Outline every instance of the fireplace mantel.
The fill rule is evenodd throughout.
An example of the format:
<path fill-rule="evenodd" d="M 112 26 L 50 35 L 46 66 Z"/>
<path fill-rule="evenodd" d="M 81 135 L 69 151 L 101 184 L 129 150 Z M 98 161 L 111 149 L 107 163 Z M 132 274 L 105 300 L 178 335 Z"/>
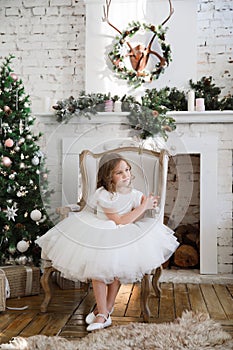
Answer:
<path fill-rule="evenodd" d="M 233 111 L 207 111 L 203 112 L 172 112 L 168 113 L 176 120 L 177 129 L 170 133 L 166 146 L 172 155 L 187 154 L 196 154 L 200 155 L 200 269 L 201 274 L 232 273 L 233 264 L 232 259 L 232 203 L 233 199 L 232 188 Z M 74 190 L 74 179 L 78 179 L 79 175 L 78 164 L 78 155 L 84 149 L 91 149 L 95 151 L 117 147 L 124 145 L 135 143 L 129 136 L 130 127 L 128 122 L 127 113 L 99 113 L 90 119 L 83 117 L 74 116 L 68 123 L 58 123 L 54 114 L 41 113 L 37 115 L 37 129 L 43 132 L 42 148 L 46 152 L 48 170 L 50 170 L 49 179 L 55 191 L 51 203 L 53 209 L 59 206 L 69 203 L 75 203 L 78 197 L 78 184 Z M 177 223 L 171 217 L 171 221 L 175 227 Z M 175 220 L 179 220 L 179 216 L 175 215 Z M 179 205 L 178 200 L 174 208 Z"/>
<path fill-rule="evenodd" d="M 233 109 L 228 111 L 212 111 L 196 112 L 180 111 L 176 111 L 168 112 L 167 114 L 175 119 L 177 124 L 187 123 L 188 124 L 192 123 L 193 124 L 202 124 L 209 123 L 213 124 L 220 123 L 233 123 Z M 90 120 L 84 117 L 78 118 L 80 117 L 73 115 L 75 116 L 70 119 L 69 123 L 84 123 L 82 122 L 93 124 L 100 123 L 108 121 L 115 122 L 119 122 L 119 120 L 123 122 L 127 122 L 127 116 L 130 114 L 127 112 L 98 112 L 95 116 L 94 114 Z M 52 123 L 57 124 L 55 113 L 45 113 L 38 113 L 34 114 L 40 119 L 43 118 L 43 122 L 48 123 Z"/>

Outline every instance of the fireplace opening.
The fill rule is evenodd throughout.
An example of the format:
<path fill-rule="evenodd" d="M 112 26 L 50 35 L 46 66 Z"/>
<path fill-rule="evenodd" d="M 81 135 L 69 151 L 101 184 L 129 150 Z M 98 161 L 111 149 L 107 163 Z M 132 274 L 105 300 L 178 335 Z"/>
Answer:
<path fill-rule="evenodd" d="M 180 245 L 169 261 L 164 266 L 164 267 L 176 269 L 200 269 L 200 154 L 180 154 L 170 158 L 168 168 L 167 193 L 165 211 L 165 224 L 166 224 L 173 229 Z"/>

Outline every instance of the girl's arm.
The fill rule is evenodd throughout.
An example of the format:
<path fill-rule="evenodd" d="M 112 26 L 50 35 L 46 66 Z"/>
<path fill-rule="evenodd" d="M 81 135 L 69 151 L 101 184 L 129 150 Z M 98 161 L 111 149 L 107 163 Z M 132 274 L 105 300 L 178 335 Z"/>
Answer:
<path fill-rule="evenodd" d="M 111 212 L 111 210 L 109 209 L 103 208 L 105 214 L 108 218 L 108 219 L 113 221 L 118 225 L 122 224 L 123 225 L 135 222 L 146 210 L 155 208 L 157 205 L 158 201 L 158 197 L 154 196 L 150 195 L 152 196 L 147 197 L 143 195 L 142 198 L 141 204 L 137 207 L 135 208 L 131 211 L 127 213 L 120 215 L 119 214 L 115 212 Z"/>

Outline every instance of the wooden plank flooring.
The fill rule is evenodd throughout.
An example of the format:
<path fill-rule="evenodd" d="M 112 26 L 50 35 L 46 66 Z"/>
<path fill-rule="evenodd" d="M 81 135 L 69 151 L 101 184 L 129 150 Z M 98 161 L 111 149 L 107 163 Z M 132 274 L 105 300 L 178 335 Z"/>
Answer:
<path fill-rule="evenodd" d="M 40 305 L 43 299 L 43 291 L 40 295 L 15 299 L 7 299 L 7 307 L 19 307 L 28 306 L 27 310 L 7 310 L 0 314 L 0 343 L 8 342 L 12 337 L 19 336 L 27 337 L 38 334 L 42 334 L 50 336 L 59 335 L 69 339 L 79 338 L 86 335 L 86 325 L 84 320 L 86 315 L 94 304 L 93 290 L 91 289 L 87 292 L 80 290 L 62 290 L 54 284 L 54 294 L 47 313 L 40 313 Z M 151 317 L 150 322 L 160 323 L 163 322 L 169 322 L 180 316 L 184 310 L 190 310 L 203 312 L 208 314 L 213 319 L 220 322 L 225 330 L 233 336 L 233 284 L 185 284 L 161 283 L 162 295 L 158 300 L 152 290 L 149 300 L 149 304 L 151 312 Z M 130 322 L 142 322 L 140 311 L 140 284 L 122 285 L 116 300 L 114 312 L 112 315 L 113 325 L 119 325 L 126 324 Z"/>

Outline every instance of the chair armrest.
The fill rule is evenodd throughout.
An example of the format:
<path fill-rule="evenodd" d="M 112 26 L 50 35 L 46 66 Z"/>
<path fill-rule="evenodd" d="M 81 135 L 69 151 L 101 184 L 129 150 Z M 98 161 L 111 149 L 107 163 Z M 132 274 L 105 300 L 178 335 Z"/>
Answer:
<path fill-rule="evenodd" d="M 61 221 L 62 220 L 66 218 L 67 216 L 68 218 L 69 213 L 72 212 L 79 212 L 80 210 L 80 206 L 77 204 L 72 204 L 62 207 L 60 207 L 56 208 L 56 212 L 59 216 Z"/>

